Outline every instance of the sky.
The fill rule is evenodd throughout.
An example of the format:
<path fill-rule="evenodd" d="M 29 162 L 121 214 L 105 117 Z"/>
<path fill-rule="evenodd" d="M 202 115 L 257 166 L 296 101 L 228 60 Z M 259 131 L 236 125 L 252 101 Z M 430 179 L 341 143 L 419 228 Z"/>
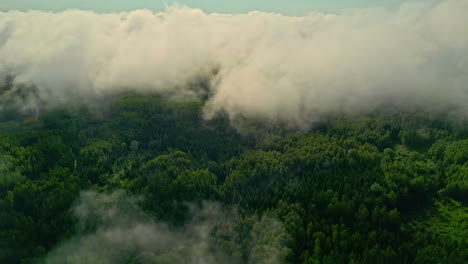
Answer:
<path fill-rule="evenodd" d="M 209 0 L 180 0 L 175 2 L 194 8 L 200 8 L 206 12 L 211 13 L 246 13 L 252 11 L 274 12 L 289 15 L 301 15 L 313 12 L 325 12 L 336 13 L 348 9 L 368 7 L 389 7 L 396 6 L 406 1 L 404 0 L 304 0 L 241 0 L 231 1 Z M 166 5 L 174 4 L 174 1 L 148 0 L 44 0 L 2 0 L 0 3 L 0 11 L 20 10 L 23 11 L 31 10 L 62 11 L 68 9 L 78 9 L 89 10 L 99 12 L 120 12 L 146 8 L 155 11 L 163 11 Z"/>

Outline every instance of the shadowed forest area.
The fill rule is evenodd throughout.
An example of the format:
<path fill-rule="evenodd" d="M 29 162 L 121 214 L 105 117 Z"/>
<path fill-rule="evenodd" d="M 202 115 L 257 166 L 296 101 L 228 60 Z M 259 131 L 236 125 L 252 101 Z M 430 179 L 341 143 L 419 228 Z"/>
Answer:
<path fill-rule="evenodd" d="M 446 115 L 381 110 L 377 113 L 361 116 L 324 118 L 309 129 L 298 131 L 255 120 L 241 120 L 241 125 L 232 126 L 229 120 L 221 116 L 212 120 L 205 120 L 200 116 L 204 100 L 176 100 L 160 96 L 127 94 L 111 98 L 99 108 L 76 106 L 72 109 L 57 109 L 39 113 L 27 113 L 11 108 L 0 112 L 0 263 L 336 263 L 467 263 L 468 250 L 468 124 Z"/>

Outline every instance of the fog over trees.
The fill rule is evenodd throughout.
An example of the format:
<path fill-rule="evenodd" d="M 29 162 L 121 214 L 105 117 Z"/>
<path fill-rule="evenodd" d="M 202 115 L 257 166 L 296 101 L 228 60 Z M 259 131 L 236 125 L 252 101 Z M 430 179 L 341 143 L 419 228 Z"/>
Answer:
<path fill-rule="evenodd" d="M 335 14 L 312 13 L 304 16 L 293 17 L 277 14 L 257 12 L 236 15 L 226 14 L 207 14 L 200 10 L 179 6 L 171 6 L 159 14 L 148 10 L 105 14 L 76 10 L 54 13 L 37 11 L 23 12 L 13 11 L 0 14 L 0 75 L 13 76 L 12 82 L 18 85 L 35 85 L 36 93 L 17 99 L 23 108 L 35 108 L 79 101 L 90 103 L 102 96 L 127 91 L 167 93 L 184 96 L 190 95 L 209 99 L 203 110 L 204 118 L 212 118 L 223 113 L 233 120 L 246 117 L 253 117 L 285 122 L 297 127 L 309 127 L 311 122 L 330 113 L 353 115 L 372 112 L 377 108 L 388 104 L 406 108 L 421 108 L 425 110 L 451 110 L 454 114 L 467 116 L 468 50 L 468 35 L 466 30 L 468 8 L 466 0 L 446 0 L 442 1 L 409 1 L 394 9 L 357 9 Z"/>

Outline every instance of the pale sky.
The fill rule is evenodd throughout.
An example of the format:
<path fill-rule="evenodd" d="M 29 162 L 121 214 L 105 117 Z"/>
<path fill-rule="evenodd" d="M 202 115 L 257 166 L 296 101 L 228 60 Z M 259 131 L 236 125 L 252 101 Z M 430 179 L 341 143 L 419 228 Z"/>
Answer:
<path fill-rule="evenodd" d="M 178 0 L 177 3 L 186 5 L 193 8 L 200 8 L 209 13 L 213 12 L 228 13 L 245 13 L 251 11 L 258 11 L 273 12 L 291 15 L 301 15 L 315 11 L 324 12 L 340 12 L 344 10 L 352 8 L 375 7 L 394 7 L 406 1 L 404 0 L 286 0 L 240 0 L 232 1 L 210 0 Z M 98 12 L 115 12 L 128 11 L 145 8 L 155 11 L 163 11 L 165 6 L 175 2 L 171 0 L 167 1 L 157 0 L 1 0 L 0 5 L 0 11 L 20 10 L 25 11 L 33 9 L 35 10 L 58 11 L 69 9 L 79 9 L 90 10 Z"/>

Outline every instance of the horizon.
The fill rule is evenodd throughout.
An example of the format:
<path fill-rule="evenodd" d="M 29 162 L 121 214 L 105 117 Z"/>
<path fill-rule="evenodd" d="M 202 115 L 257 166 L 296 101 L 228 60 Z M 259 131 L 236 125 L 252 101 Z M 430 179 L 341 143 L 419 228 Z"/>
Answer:
<path fill-rule="evenodd" d="M 110 13 L 127 12 L 140 9 L 147 9 L 155 12 L 164 11 L 167 7 L 175 4 L 203 10 L 206 13 L 225 13 L 236 14 L 247 13 L 255 11 L 273 13 L 279 13 L 285 15 L 299 16 L 314 12 L 333 13 L 339 13 L 351 9 L 374 8 L 390 8 L 397 7 L 407 1 L 401 0 L 387 0 L 378 2 L 370 0 L 351 0 L 347 1 L 339 0 L 328 0 L 330 1 L 318 0 L 309 1 L 303 0 L 295 0 L 286 2 L 277 0 L 272 1 L 260 0 L 255 0 L 251 1 L 243 0 L 228 3 L 211 0 L 194 0 L 172 1 L 159 1 L 137 0 L 133 1 L 125 0 L 118 0 L 110 2 L 106 0 L 97 2 L 90 0 L 77 1 L 63 0 L 45 0 L 41 1 L 25 0 L 5 0 L 0 6 L 0 12 L 19 11 L 37 11 L 59 12 L 72 9 L 91 11 L 99 13 Z"/>

